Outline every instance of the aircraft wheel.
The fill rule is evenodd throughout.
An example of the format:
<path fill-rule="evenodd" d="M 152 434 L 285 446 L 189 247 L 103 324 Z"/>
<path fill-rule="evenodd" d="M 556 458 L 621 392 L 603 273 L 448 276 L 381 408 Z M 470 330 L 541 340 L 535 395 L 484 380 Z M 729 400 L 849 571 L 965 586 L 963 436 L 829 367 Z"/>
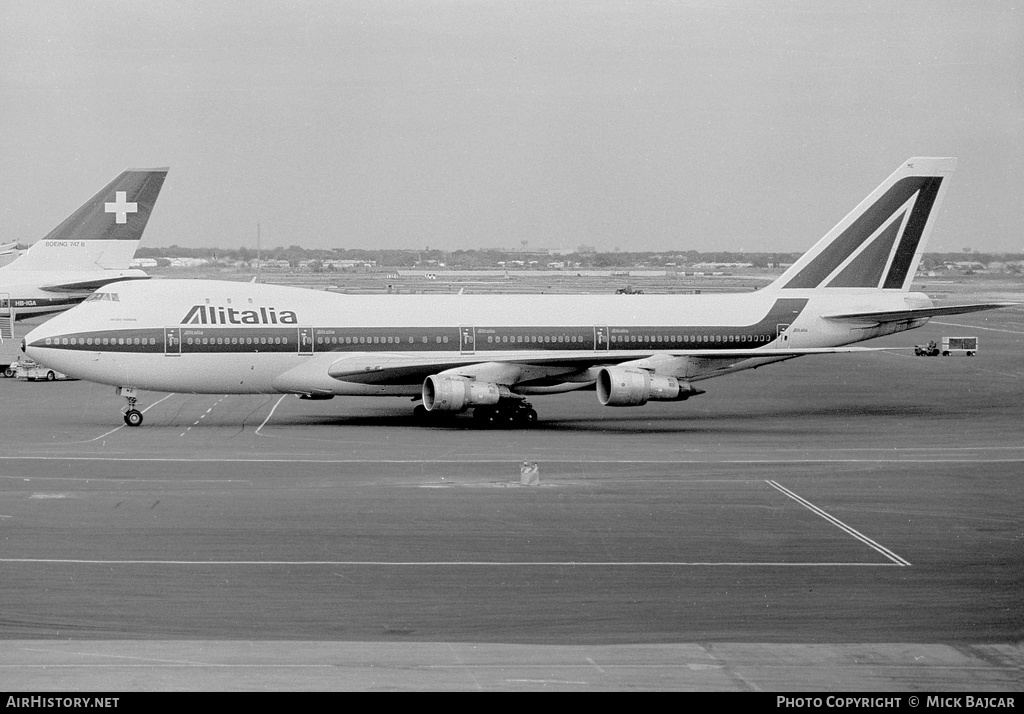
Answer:
<path fill-rule="evenodd" d="M 482 426 L 492 426 L 498 421 L 498 413 L 494 408 L 488 407 L 476 407 L 473 412 L 473 419 Z"/>
<path fill-rule="evenodd" d="M 46 380 L 49 381 L 54 381 L 56 377 L 55 378 L 55 373 L 51 370 L 47 372 L 46 376 Z"/>
<path fill-rule="evenodd" d="M 526 425 L 532 425 L 536 423 L 538 419 L 538 415 L 536 411 L 531 408 L 523 411 L 520 416 L 521 421 Z"/>
<path fill-rule="evenodd" d="M 3 376 L 7 378 L 13 378 L 15 373 L 13 369 L 8 368 L 4 370 L 4 372 Z"/>
<path fill-rule="evenodd" d="M 414 419 L 418 421 L 426 421 L 429 417 L 429 412 L 423 404 L 419 404 L 414 407 L 413 414 Z"/>
<path fill-rule="evenodd" d="M 143 415 L 139 410 L 131 409 L 125 413 L 124 418 L 125 424 L 132 427 L 137 427 L 143 422 Z"/>

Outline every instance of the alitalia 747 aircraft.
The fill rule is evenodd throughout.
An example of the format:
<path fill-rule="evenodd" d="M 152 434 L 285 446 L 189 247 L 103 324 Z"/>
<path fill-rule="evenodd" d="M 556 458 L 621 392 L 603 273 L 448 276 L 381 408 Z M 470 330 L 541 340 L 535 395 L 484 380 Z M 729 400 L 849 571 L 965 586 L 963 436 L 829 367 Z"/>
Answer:
<path fill-rule="evenodd" d="M 753 293 L 716 295 L 345 295 L 263 284 L 198 280 L 167 280 L 115 283 L 102 288 L 81 305 L 33 330 L 26 338 L 26 352 L 31 358 L 74 377 L 117 386 L 128 402 L 125 423 L 138 427 L 143 416 L 135 407 L 137 389 L 190 393 L 290 393 L 312 399 L 347 395 L 413 397 L 420 417 L 471 410 L 484 423 L 529 424 L 538 418 L 527 397 L 594 388 L 600 404 L 611 407 L 640 406 L 651 400 L 685 400 L 704 391 L 693 385 L 710 378 L 805 355 L 863 351 L 849 344 L 922 326 L 930 317 L 1003 307 L 1011 302 L 936 307 L 926 294 L 908 292 L 956 159 L 915 157 L 907 161 L 771 285 Z"/>

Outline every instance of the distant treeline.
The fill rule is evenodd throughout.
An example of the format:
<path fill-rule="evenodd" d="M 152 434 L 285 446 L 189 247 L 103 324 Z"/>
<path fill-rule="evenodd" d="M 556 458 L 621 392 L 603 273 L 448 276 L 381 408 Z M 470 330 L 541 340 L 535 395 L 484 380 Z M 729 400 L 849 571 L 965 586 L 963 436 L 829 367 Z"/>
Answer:
<path fill-rule="evenodd" d="M 689 264 L 697 262 L 772 264 L 794 261 L 801 254 L 779 253 L 735 253 L 725 252 L 703 253 L 697 251 L 673 252 L 592 252 L 560 253 L 488 250 L 399 249 L 395 250 L 345 249 L 308 249 L 294 246 L 263 249 L 259 257 L 265 260 L 286 260 L 294 265 L 304 261 L 322 260 L 342 260 L 371 262 L 380 267 L 400 267 L 443 264 L 452 268 L 493 267 L 500 263 L 546 264 L 553 262 L 562 262 L 583 267 L 612 267 L 628 265 L 649 265 L 663 267 L 666 263 Z M 244 247 L 238 249 L 188 248 L 173 245 L 165 248 L 138 248 L 136 258 L 176 257 L 181 258 L 199 258 L 223 262 L 250 261 L 258 257 L 255 249 Z"/>
<path fill-rule="evenodd" d="M 343 260 L 370 263 L 381 268 L 443 265 L 452 269 L 493 268 L 502 264 L 509 267 L 546 267 L 551 263 L 564 263 L 566 267 L 588 268 L 643 267 L 660 268 L 701 263 L 744 264 L 765 268 L 795 262 L 802 253 L 703 252 L 696 251 L 668 252 L 580 252 L 565 254 L 553 254 L 537 252 L 490 250 L 431 250 L 308 249 L 297 246 L 269 248 L 260 251 L 246 247 L 235 249 L 211 248 L 189 248 L 173 245 L 162 248 L 139 247 L 136 258 L 194 258 L 229 264 L 254 261 L 258 257 L 264 260 L 284 260 L 293 266 L 310 261 Z M 962 252 L 958 253 L 928 253 L 922 262 L 926 268 L 947 263 L 977 262 L 981 264 L 1024 261 L 1024 254 Z"/>

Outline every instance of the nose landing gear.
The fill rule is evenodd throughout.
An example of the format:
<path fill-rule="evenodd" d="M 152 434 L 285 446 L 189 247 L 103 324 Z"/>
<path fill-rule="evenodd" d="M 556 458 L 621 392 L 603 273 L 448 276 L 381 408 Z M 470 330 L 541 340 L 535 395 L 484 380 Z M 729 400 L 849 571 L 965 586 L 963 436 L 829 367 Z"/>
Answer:
<path fill-rule="evenodd" d="M 135 408 L 137 400 L 135 393 L 135 389 L 130 387 L 119 387 L 117 393 L 125 397 L 127 401 L 128 409 L 124 415 L 124 421 L 127 426 L 134 427 L 141 425 L 143 418 L 143 414 Z"/>

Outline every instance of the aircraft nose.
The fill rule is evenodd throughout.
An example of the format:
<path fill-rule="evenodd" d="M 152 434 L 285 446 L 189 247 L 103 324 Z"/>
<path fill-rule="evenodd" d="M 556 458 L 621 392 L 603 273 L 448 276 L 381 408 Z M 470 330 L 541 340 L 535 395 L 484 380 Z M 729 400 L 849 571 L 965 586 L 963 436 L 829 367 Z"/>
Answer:
<path fill-rule="evenodd" d="M 51 323 L 62 316 L 58 316 L 31 330 L 23 339 L 21 345 L 22 351 L 29 355 L 28 350 L 31 349 L 44 339 L 54 333 Z"/>

